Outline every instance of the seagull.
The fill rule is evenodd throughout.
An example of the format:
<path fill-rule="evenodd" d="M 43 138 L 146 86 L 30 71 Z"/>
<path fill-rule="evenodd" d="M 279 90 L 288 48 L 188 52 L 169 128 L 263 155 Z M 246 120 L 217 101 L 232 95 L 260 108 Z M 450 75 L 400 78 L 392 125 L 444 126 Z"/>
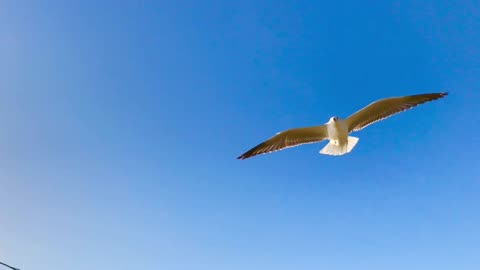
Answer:
<path fill-rule="evenodd" d="M 289 129 L 278 133 L 269 139 L 259 144 L 238 157 L 236 159 L 246 159 L 257 155 L 270 153 L 305 144 L 316 143 L 329 139 L 329 143 L 318 153 L 323 154 L 337 156 L 350 153 L 357 143 L 360 138 L 349 136 L 350 133 L 358 131 L 372 124 L 404 111 L 408 110 L 418 105 L 445 97 L 449 93 L 443 92 L 441 93 L 431 93 L 397 97 L 384 98 L 376 101 L 351 115 L 345 119 L 341 119 L 336 116 L 331 117 L 328 122 L 323 125 L 298 128 Z"/>

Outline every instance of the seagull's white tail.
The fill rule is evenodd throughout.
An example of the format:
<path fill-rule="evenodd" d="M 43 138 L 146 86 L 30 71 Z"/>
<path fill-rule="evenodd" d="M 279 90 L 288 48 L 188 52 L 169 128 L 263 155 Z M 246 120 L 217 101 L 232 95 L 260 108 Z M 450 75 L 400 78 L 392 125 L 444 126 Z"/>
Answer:
<path fill-rule="evenodd" d="M 332 155 L 342 155 L 351 152 L 351 151 L 355 146 L 359 140 L 359 138 L 355 137 L 349 136 L 347 145 L 341 146 L 334 144 L 331 140 L 320 152 L 321 154 Z"/>

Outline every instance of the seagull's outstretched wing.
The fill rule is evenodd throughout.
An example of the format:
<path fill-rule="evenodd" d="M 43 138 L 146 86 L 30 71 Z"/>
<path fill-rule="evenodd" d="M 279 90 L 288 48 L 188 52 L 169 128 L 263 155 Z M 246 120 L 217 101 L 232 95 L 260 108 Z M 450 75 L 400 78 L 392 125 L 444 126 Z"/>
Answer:
<path fill-rule="evenodd" d="M 326 139 L 328 135 L 326 125 L 318 126 L 299 128 L 291 129 L 278 133 L 266 141 L 256 146 L 238 157 L 238 159 L 245 159 L 256 155 L 268 153 L 285 149 L 303 144 L 314 143 L 322 141 Z"/>
<path fill-rule="evenodd" d="M 449 94 L 447 93 L 431 93 L 427 94 L 423 94 L 400 97 L 385 98 L 372 103 L 348 117 L 345 121 L 349 132 L 354 131 L 358 131 L 374 123 L 382 120 L 391 116 L 407 110 L 421 104 L 441 98 Z"/>

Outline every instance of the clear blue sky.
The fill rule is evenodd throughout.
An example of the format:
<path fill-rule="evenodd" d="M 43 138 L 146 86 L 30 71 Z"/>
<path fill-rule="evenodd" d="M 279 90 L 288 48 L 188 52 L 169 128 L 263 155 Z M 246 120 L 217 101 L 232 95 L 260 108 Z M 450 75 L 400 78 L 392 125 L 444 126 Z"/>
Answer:
<path fill-rule="evenodd" d="M 0 15 L 0 260 L 25 270 L 70 269 L 163 269 L 167 270 L 324 269 L 334 270 L 477 269 L 480 264 L 480 139 L 480 1 L 222 1 L 131 1 L 50 1 L 46 3 L 23 1 L 1 1 Z M 345 117 L 378 98 L 449 90 L 449 97 L 418 107 L 355 134 L 361 139 L 352 153 L 338 158 L 317 154 L 325 143 L 308 145 L 242 161 L 235 157 L 282 129 L 324 123 L 333 115 Z"/>

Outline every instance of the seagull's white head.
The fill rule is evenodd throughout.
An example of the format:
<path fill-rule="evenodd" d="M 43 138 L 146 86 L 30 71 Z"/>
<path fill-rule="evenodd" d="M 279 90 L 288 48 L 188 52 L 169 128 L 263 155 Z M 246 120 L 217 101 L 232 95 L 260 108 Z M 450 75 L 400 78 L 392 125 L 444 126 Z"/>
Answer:
<path fill-rule="evenodd" d="M 330 118 L 329 122 L 334 122 L 338 121 L 339 117 L 335 116 L 334 116 Z"/>

